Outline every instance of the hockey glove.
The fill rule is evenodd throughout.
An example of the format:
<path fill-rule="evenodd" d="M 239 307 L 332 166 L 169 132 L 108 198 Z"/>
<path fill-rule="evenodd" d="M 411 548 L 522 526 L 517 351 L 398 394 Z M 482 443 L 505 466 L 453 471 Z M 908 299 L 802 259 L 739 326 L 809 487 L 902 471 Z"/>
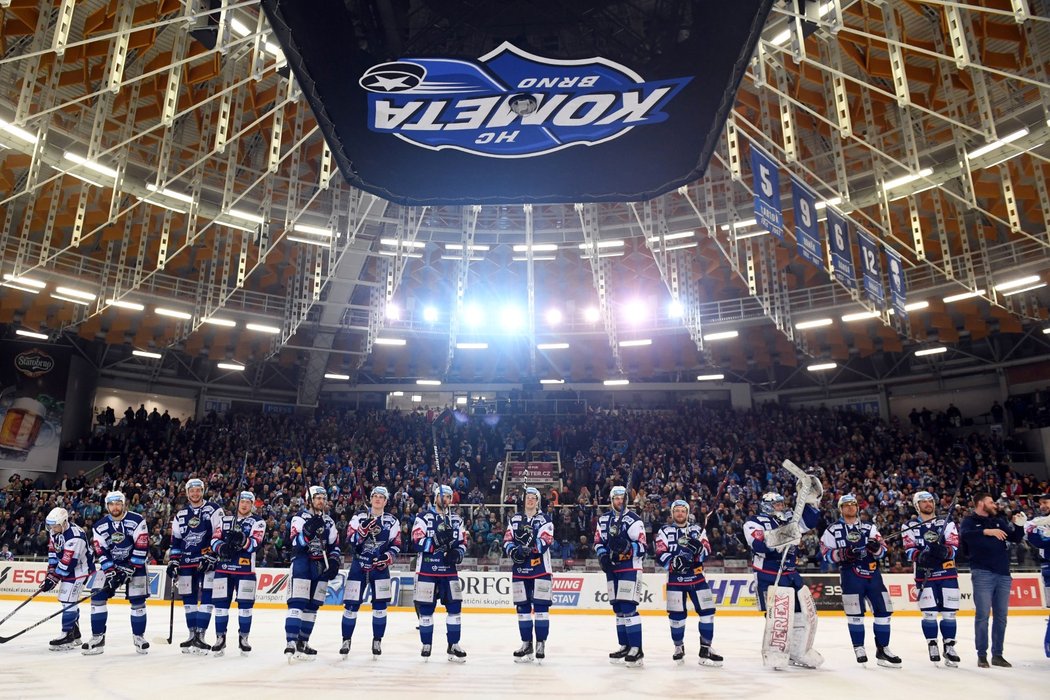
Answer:
<path fill-rule="evenodd" d="M 446 550 L 445 555 L 445 561 L 448 566 L 458 566 L 463 560 L 463 553 L 457 548 Z"/>
<path fill-rule="evenodd" d="M 873 556 L 878 556 L 882 551 L 883 547 L 881 542 L 877 540 L 868 540 L 865 546 L 866 551 Z"/>
<path fill-rule="evenodd" d="M 365 521 L 362 526 L 362 534 L 375 536 L 381 532 L 382 526 L 380 519 L 372 517 Z"/>
<path fill-rule="evenodd" d="M 818 508 L 823 494 L 823 486 L 819 478 L 814 475 L 809 475 L 809 482 L 807 486 L 806 503 Z"/>
<path fill-rule="evenodd" d="M 198 563 L 198 571 L 205 573 L 216 570 L 217 557 L 213 554 L 207 554 L 202 556 L 202 557 Z"/>
<path fill-rule="evenodd" d="M 623 556 L 631 552 L 631 542 L 626 534 L 621 533 L 609 538 L 608 547 L 611 552 L 616 555 Z"/>
<path fill-rule="evenodd" d="M 856 549 L 854 548 L 843 548 L 839 550 L 839 561 L 847 563 L 854 563 L 861 558 Z"/>
<path fill-rule="evenodd" d="M 527 561 L 529 557 L 528 552 L 523 546 L 517 546 L 511 550 L 511 557 L 514 562 L 518 564 L 521 564 Z"/>
<path fill-rule="evenodd" d="M 678 539 L 677 546 L 680 555 L 688 556 L 691 560 L 696 558 L 701 550 L 702 546 L 700 540 L 694 537 L 687 537 L 683 536 Z"/>
<path fill-rule="evenodd" d="M 120 588 L 126 583 L 127 579 L 123 573 L 114 568 L 105 572 L 105 577 L 102 588 L 107 598 L 113 597 Z"/>
<path fill-rule="evenodd" d="M 329 556 L 329 565 L 323 576 L 324 579 L 330 581 L 334 579 L 339 573 L 342 562 L 341 557 L 337 554 L 333 554 Z"/>
<path fill-rule="evenodd" d="M 172 579 L 176 579 L 179 575 L 180 571 L 180 562 L 177 560 L 170 560 L 167 566 L 166 573 L 168 577 Z"/>
<path fill-rule="evenodd" d="M 308 542 L 307 548 L 309 555 L 312 559 L 321 559 L 324 557 L 325 549 L 324 543 L 319 537 Z"/>
<path fill-rule="evenodd" d="M 41 583 L 39 587 L 40 591 L 45 592 L 51 591 L 57 586 L 60 581 L 59 577 L 53 572 L 49 572 L 45 578 Z"/>
<path fill-rule="evenodd" d="M 535 541 L 535 533 L 532 527 L 523 527 L 516 532 L 515 537 L 516 542 L 522 547 L 527 549 L 531 548 Z"/>
<path fill-rule="evenodd" d="M 380 571 L 384 570 L 393 563 L 393 559 L 389 552 L 374 555 L 372 562 L 372 567 L 376 570 Z"/>
<path fill-rule="evenodd" d="M 248 539 L 240 528 L 234 528 L 225 534 L 223 540 L 226 545 L 228 551 L 231 557 L 235 553 L 243 549 Z"/>
<path fill-rule="evenodd" d="M 302 534 L 306 540 L 314 540 L 323 530 L 325 525 L 323 516 L 318 515 L 314 515 L 306 520 L 304 524 Z"/>
<path fill-rule="evenodd" d="M 440 550 L 446 549 L 450 543 L 454 540 L 455 533 L 450 524 L 441 519 L 437 524 L 435 531 L 435 549 Z"/>
<path fill-rule="evenodd" d="M 604 553 L 599 556 L 599 563 L 601 568 L 604 573 L 609 574 L 613 573 L 613 567 L 611 559 L 608 553 Z"/>
<path fill-rule="evenodd" d="M 218 541 L 212 548 L 213 553 L 216 558 L 222 560 L 229 558 L 232 553 L 228 543 L 224 541 Z"/>
<path fill-rule="evenodd" d="M 682 554 L 678 554 L 672 558 L 670 568 L 672 573 L 683 574 L 689 573 L 692 569 L 692 557 Z"/>

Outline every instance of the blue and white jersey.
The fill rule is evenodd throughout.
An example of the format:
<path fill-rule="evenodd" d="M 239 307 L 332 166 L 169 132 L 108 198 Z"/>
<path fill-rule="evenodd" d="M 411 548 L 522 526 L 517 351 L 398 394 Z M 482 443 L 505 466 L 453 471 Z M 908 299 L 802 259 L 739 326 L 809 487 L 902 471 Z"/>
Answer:
<path fill-rule="evenodd" d="M 184 569 L 198 564 L 203 556 L 211 554 L 211 539 L 214 531 L 224 514 L 222 509 L 217 503 L 205 502 L 199 507 L 193 507 L 187 503 L 176 514 L 172 523 L 172 529 L 170 561 L 178 561 Z"/>
<path fill-rule="evenodd" d="M 703 563 L 711 551 L 711 546 L 705 529 L 697 524 L 689 524 L 680 527 L 672 522 L 661 528 L 657 533 L 654 546 L 657 562 L 668 571 L 668 586 L 679 586 L 684 587 L 705 581 Z M 679 554 L 686 554 L 688 550 L 681 549 L 680 542 L 694 540 L 698 546 L 697 555 L 692 558 L 693 566 L 687 572 L 670 572 L 671 561 Z"/>
<path fill-rule="evenodd" d="M 458 577 L 456 565 L 448 563 L 444 551 L 438 546 L 438 532 L 442 530 L 442 537 L 451 536 L 451 540 L 464 556 L 466 552 L 467 533 L 463 526 L 460 517 L 454 513 L 444 516 L 431 507 L 417 515 L 413 524 L 412 535 L 413 544 L 419 553 L 416 565 L 416 573 L 440 577 Z"/>
<path fill-rule="evenodd" d="M 93 549 L 89 543 L 85 531 L 77 525 L 70 523 L 66 530 L 59 534 L 49 533 L 48 571 L 64 581 L 85 580 L 95 572 Z"/>
<path fill-rule="evenodd" d="M 878 561 L 885 556 L 887 549 L 877 528 L 873 523 L 858 521 L 851 524 L 841 519 L 828 526 L 821 538 L 821 554 L 827 562 L 838 565 L 841 574 L 851 573 L 862 578 L 871 578 L 878 570 Z M 878 553 L 874 555 L 866 549 L 869 542 L 877 542 L 880 546 Z M 847 554 L 851 550 L 857 557 L 853 560 L 847 560 Z"/>
<path fill-rule="evenodd" d="M 309 550 L 309 543 L 320 539 L 324 546 L 324 551 L 330 558 L 334 555 L 340 555 L 339 540 L 336 523 L 328 514 L 321 515 L 308 510 L 304 510 L 293 516 L 290 525 L 290 540 L 292 544 L 293 562 L 302 562 L 307 561 L 320 562 L 323 567 L 324 555 L 312 555 Z"/>
<path fill-rule="evenodd" d="M 765 534 L 787 524 L 768 515 L 758 514 L 746 521 L 743 528 L 746 541 L 753 554 L 752 561 L 752 569 L 758 573 L 775 577 L 781 562 L 782 552 L 778 552 L 766 545 Z M 813 506 L 806 504 L 802 512 L 800 530 L 803 534 L 811 530 L 820 521 L 820 512 Z M 783 568 L 784 573 L 797 572 L 797 546 L 791 546 L 788 551 Z"/>
<path fill-rule="evenodd" d="M 954 522 L 948 521 L 942 516 L 937 516 L 925 521 L 916 515 L 901 527 L 902 541 L 908 561 L 915 562 L 923 551 L 931 544 L 935 544 L 941 540 L 941 532 L 943 528 L 943 544 L 949 548 L 951 556 L 937 568 L 931 569 L 926 577 L 921 576 L 921 571 L 916 563 L 916 581 L 921 582 L 954 579 L 958 578 L 955 560 L 959 544 L 959 532 Z"/>
<path fill-rule="evenodd" d="M 374 517 L 368 511 L 356 515 L 352 518 L 348 526 L 346 539 L 349 546 L 353 545 L 355 561 L 364 566 L 369 566 L 375 557 L 380 557 L 385 554 L 389 554 L 392 559 L 401 553 L 401 540 L 400 521 L 396 516 L 385 512 L 378 517 L 378 531 L 373 532 L 367 531 L 366 526 Z"/>
<path fill-rule="evenodd" d="M 504 537 L 503 548 L 508 557 L 518 545 L 516 534 L 523 529 L 532 529 L 532 542 L 528 549 L 529 558 L 520 563 L 514 562 L 512 566 L 512 576 L 516 579 L 536 578 L 552 574 L 551 562 L 549 548 L 554 539 L 554 526 L 548 515 L 541 511 L 530 517 L 524 513 L 516 513 L 510 518 Z"/>
<path fill-rule="evenodd" d="M 107 514 L 96 522 L 92 530 L 92 536 L 95 555 L 102 571 L 108 571 L 115 565 L 138 567 L 145 567 L 149 548 L 149 531 L 143 516 L 137 513 L 128 511 L 118 520 Z"/>
<path fill-rule="evenodd" d="M 224 553 L 224 557 L 217 562 L 215 570 L 232 575 L 249 575 L 254 573 L 255 565 L 255 553 L 261 547 L 265 533 L 266 525 L 264 520 L 253 515 L 238 519 L 233 515 L 223 515 L 219 520 L 219 525 L 212 534 L 211 546 L 214 551 L 219 542 L 224 540 L 230 531 L 237 528 L 245 535 L 245 544 L 238 552 Z"/>
<path fill-rule="evenodd" d="M 1025 524 L 1025 539 L 1036 550 L 1044 572 L 1050 571 L 1050 525 L 1046 525 L 1040 526 L 1031 521 Z M 1050 599 L 1046 602 L 1050 606 Z"/>
<path fill-rule="evenodd" d="M 643 520 L 635 513 L 626 509 L 622 514 L 610 510 L 599 517 L 596 528 L 594 540 L 594 548 L 597 556 L 609 555 L 612 563 L 612 573 L 620 573 L 641 570 L 647 542 Z M 625 536 L 630 546 L 628 551 L 616 554 L 610 550 L 610 540 Z"/>

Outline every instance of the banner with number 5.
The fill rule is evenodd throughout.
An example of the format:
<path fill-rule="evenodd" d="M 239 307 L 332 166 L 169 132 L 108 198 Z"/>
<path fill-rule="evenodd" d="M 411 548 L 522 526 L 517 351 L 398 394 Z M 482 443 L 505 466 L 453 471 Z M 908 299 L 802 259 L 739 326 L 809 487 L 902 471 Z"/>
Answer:
<path fill-rule="evenodd" d="M 795 227 L 798 251 L 802 257 L 820 269 L 825 269 L 825 263 L 823 255 L 823 246 L 820 240 L 819 226 L 817 220 L 815 195 L 793 176 L 792 181 L 792 192 L 794 211 Z"/>
<path fill-rule="evenodd" d="M 842 285 L 851 290 L 856 289 L 856 281 L 852 255 L 852 246 L 848 221 L 830 206 L 827 208 L 828 218 L 829 245 L 831 254 L 831 260 L 834 276 Z"/>
<path fill-rule="evenodd" d="M 882 280 L 882 272 L 881 257 L 878 244 L 875 240 L 862 231 L 858 231 L 858 237 L 860 248 L 862 264 L 862 273 L 865 291 L 870 300 L 880 309 L 884 307 L 884 290 Z"/>
<path fill-rule="evenodd" d="M 751 160 L 753 177 L 754 201 L 755 216 L 758 226 L 767 230 L 782 241 L 783 237 L 783 218 L 780 201 L 779 172 L 775 163 L 766 153 L 752 143 L 751 150 Z"/>

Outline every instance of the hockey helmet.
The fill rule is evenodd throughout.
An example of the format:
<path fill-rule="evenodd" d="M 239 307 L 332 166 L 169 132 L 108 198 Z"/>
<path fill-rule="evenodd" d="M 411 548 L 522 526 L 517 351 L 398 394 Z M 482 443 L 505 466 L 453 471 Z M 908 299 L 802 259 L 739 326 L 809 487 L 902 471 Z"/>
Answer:
<path fill-rule="evenodd" d="M 370 494 L 370 498 L 380 495 L 385 499 L 389 500 L 389 491 L 383 486 L 376 486 L 371 490 Z"/>
<path fill-rule="evenodd" d="M 846 493 L 839 498 L 837 502 L 837 507 L 841 510 L 842 506 L 847 504 L 851 504 L 855 505 L 859 507 L 859 502 L 856 496 L 852 493 Z"/>
<path fill-rule="evenodd" d="M 65 508 L 59 507 L 55 507 L 50 511 L 46 517 L 45 522 L 49 529 L 61 525 L 64 529 L 68 526 L 69 518 L 69 513 Z"/>
<path fill-rule="evenodd" d="M 760 504 L 760 513 L 777 519 L 783 521 L 788 520 L 791 516 L 789 511 L 777 510 L 777 504 L 785 504 L 785 499 L 781 494 L 774 492 L 768 492 L 762 496 Z"/>
<path fill-rule="evenodd" d="M 918 511 L 919 502 L 927 500 L 935 502 L 935 498 L 932 493 L 922 490 L 915 493 L 912 498 L 913 507 Z"/>

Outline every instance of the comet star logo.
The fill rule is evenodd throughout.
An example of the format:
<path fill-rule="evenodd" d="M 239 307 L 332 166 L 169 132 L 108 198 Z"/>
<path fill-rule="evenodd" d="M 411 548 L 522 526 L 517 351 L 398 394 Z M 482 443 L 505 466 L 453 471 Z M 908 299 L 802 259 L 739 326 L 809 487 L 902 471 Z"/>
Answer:
<path fill-rule="evenodd" d="M 378 133 L 388 133 L 417 146 L 433 150 L 453 149 L 485 157 L 524 158 L 542 155 L 574 146 L 591 146 L 617 138 L 634 128 L 664 122 L 668 116 L 661 110 L 692 78 L 688 77 L 646 82 L 635 72 L 608 59 L 558 60 L 535 56 L 506 43 L 474 62 L 456 59 L 408 58 L 371 67 L 358 82 L 368 92 L 369 128 Z"/>

